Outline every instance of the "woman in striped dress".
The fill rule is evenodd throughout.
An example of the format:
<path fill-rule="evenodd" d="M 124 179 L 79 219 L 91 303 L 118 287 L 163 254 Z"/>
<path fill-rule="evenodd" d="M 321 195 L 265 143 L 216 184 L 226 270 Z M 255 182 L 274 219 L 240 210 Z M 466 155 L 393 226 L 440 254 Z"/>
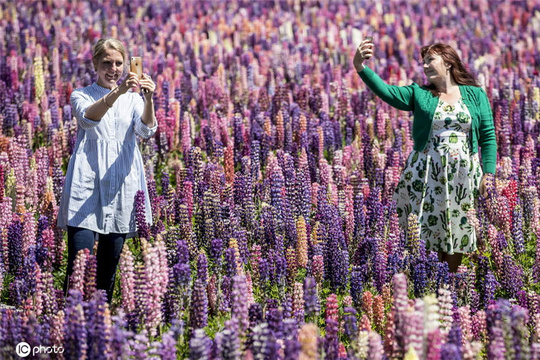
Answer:
<path fill-rule="evenodd" d="M 155 134 L 157 127 L 152 97 L 156 86 L 149 76 L 145 74 L 140 77 L 131 72 L 120 82 L 124 73 L 127 54 L 123 44 L 114 38 L 98 40 L 93 49 L 93 62 L 98 78 L 92 85 L 75 90 L 71 95 L 71 107 L 78 124 L 77 141 L 69 163 L 59 209 L 58 226 L 68 231 L 68 263 L 64 288 L 68 288 L 74 260 L 78 251 L 88 249 L 92 252 L 94 241 L 98 239 L 97 260 L 97 287 L 106 291 L 109 303 L 112 297 L 116 269 L 125 239 L 136 234 L 134 203 L 135 194 L 140 190 L 144 191 L 146 202 L 146 221 L 151 223 L 152 219 L 141 154 L 137 145 L 137 136 L 148 138 Z M 137 88 L 143 89 L 143 97 L 137 92 Z"/>

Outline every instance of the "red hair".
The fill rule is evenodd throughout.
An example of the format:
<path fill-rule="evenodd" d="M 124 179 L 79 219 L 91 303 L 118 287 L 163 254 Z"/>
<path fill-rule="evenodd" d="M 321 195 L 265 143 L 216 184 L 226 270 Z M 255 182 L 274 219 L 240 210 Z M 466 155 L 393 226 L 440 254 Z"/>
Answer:
<path fill-rule="evenodd" d="M 435 54 L 441 56 L 445 64 L 450 65 L 450 69 L 449 70 L 455 82 L 461 85 L 467 85 L 479 87 L 479 85 L 474 75 L 473 75 L 468 71 L 455 50 L 450 45 L 439 43 L 434 44 L 422 47 L 421 52 L 422 59 L 427 55 L 431 55 Z M 434 84 L 430 84 L 426 86 L 435 93 L 437 90 Z"/>

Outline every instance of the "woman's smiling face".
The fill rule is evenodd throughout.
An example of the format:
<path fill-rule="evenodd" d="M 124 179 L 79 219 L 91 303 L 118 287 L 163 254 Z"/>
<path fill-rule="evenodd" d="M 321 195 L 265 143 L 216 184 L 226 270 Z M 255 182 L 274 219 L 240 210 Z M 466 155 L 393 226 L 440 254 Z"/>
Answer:
<path fill-rule="evenodd" d="M 447 76 L 447 66 L 441 56 L 435 53 L 430 53 L 425 56 L 423 60 L 423 69 L 428 81 L 432 83 L 438 79 L 443 79 Z"/>
<path fill-rule="evenodd" d="M 107 49 L 102 56 L 95 65 L 98 77 L 97 84 L 103 87 L 111 89 L 115 88 L 117 85 L 117 83 L 122 75 L 124 70 L 124 59 L 122 55 L 119 51 L 112 49 Z"/>

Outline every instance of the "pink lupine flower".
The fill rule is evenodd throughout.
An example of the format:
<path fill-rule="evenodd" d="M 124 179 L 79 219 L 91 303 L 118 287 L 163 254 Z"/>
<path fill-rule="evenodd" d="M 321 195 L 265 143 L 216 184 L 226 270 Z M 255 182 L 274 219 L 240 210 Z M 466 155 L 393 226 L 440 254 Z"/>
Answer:
<path fill-rule="evenodd" d="M 253 292 L 253 286 L 250 272 L 247 272 L 246 275 L 247 296 L 247 301 L 248 305 L 254 304 L 255 302 Z"/>
<path fill-rule="evenodd" d="M 321 284 L 324 277 L 324 262 L 323 255 L 316 255 L 313 257 L 312 266 L 312 273 L 318 284 Z"/>
<path fill-rule="evenodd" d="M 250 260 L 251 270 L 252 275 L 255 282 L 258 282 L 260 277 L 259 266 L 259 264 L 262 258 L 261 251 L 261 246 L 255 243 L 252 247 L 251 252 L 251 256 Z"/>
<path fill-rule="evenodd" d="M 167 288 L 168 280 L 168 271 L 164 244 L 160 234 L 158 235 L 153 245 L 149 245 L 144 239 L 141 239 L 141 246 L 144 260 L 145 272 L 144 276 L 146 280 L 146 290 L 148 298 L 146 301 L 145 316 L 144 314 L 145 326 L 153 337 L 157 331 L 157 327 L 161 323 L 162 315 L 161 309 L 164 295 Z"/>
<path fill-rule="evenodd" d="M 304 297 L 303 284 L 299 282 L 295 282 L 294 287 L 292 299 L 292 312 L 293 316 L 300 320 L 304 320 Z"/>
<path fill-rule="evenodd" d="M 31 245 L 35 245 L 36 238 L 36 234 L 37 226 L 34 214 L 30 212 L 26 212 L 24 215 L 23 231 L 22 246 L 23 254 L 27 255 L 28 250 Z"/>
<path fill-rule="evenodd" d="M 426 360 L 441 360 L 441 347 L 443 340 L 443 336 L 438 327 L 427 334 Z"/>
<path fill-rule="evenodd" d="M 380 295 L 376 295 L 373 299 L 373 320 L 375 327 L 375 328 L 379 333 L 383 333 L 384 328 L 383 328 L 385 320 L 385 313 L 383 297 Z"/>
<path fill-rule="evenodd" d="M 73 266 L 73 272 L 69 279 L 69 285 L 70 289 L 78 290 L 82 295 L 84 292 L 84 284 L 87 260 L 90 255 L 90 251 L 87 249 L 83 249 L 78 252 L 74 261 Z"/>
<path fill-rule="evenodd" d="M 377 333 L 373 331 L 369 331 L 369 344 L 368 359 L 371 360 L 382 360 L 384 355 L 383 350 L 383 346 L 381 336 Z"/>
<path fill-rule="evenodd" d="M 478 310 L 472 317 L 472 329 L 475 341 L 476 340 L 484 340 L 485 337 L 487 333 L 487 331 L 486 314 L 484 310 Z"/>
<path fill-rule="evenodd" d="M 298 339 L 300 343 L 301 347 L 300 355 L 299 356 L 299 360 L 315 360 L 319 359 L 318 354 L 317 346 L 318 340 L 318 329 L 316 325 L 311 323 L 307 323 L 302 326 L 299 331 L 298 335 Z"/>
<path fill-rule="evenodd" d="M 423 357 L 423 344 L 424 326 L 423 322 L 424 318 L 424 302 L 420 299 L 416 299 L 414 308 L 410 307 L 406 312 L 404 317 L 405 321 L 404 326 L 404 347 L 408 352 L 413 348 L 415 352 L 419 357 Z"/>
<path fill-rule="evenodd" d="M 469 306 L 463 306 L 458 309 L 459 319 L 463 340 L 462 338 L 463 343 L 469 342 L 473 340 L 472 323 L 470 308 Z"/>
<path fill-rule="evenodd" d="M 440 319 L 441 323 L 440 327 L 441 329 L 441 333 L 444 335 L 448 334 L 452 324 L 453 320 L 453 312 L 452 310 L 453 306 L 453 302 L 450 291 L 448 290 L 447 286 L 442 286 L 444 287 L 439 288 L 438 294 L 439 310 Z"/>
<path fill-rule="evenodd" d="M 371 292 L 369 291 L 365 291 L 362 296 L 362 307 L 361 305 L 362 310 L 366 315 L 370 321 L 370 322 L 373 321 L 373 296 Z"/>
<path fill-rule="evenodd" d="M 368 332 L 371 331 L 372 327 L 371 322 L 369 318 L 366 314 L 363 314 L 359 322 L 359 330 Z"/>
<path fill-rule="evenodd" d="M 65 315 L 63 310 L 59 310 L 54 314 L 53 314 L 51 318 L 50 335 L 50 340 L 52 345 L 62 346 L 64 343 L 64 334 L 63 330 L 65 325 Z"/>
<path fill-rule="evenodd" d="M 297 236 L 296 250 L 298 266 L 305 268 L 307 265 L 308 260 L 308 256 L 307 252 L 308 250 L 307 237 L 306 224 L 303 216 L 300 216 L 296 222 Z"/>
<path fill-rule="evenodd" d="M 338 305 L 337 298 L 336 294 L 330 294 L 327 298 L 325 316 L 326 319 L 332 319 L 336 321 L 337 323 L 338 319 Z"/>
<path fill-rule="evenodd" d="M 241 259 L 237 241 L 235 238 L 231 238 L 230 240 L 229 238 L 229 248 L 231 248 L 234 252 L 235 256 L 234 257 L 234 261 L 236 269 L 236 274 L 240 275 L 244 275 L 244 270 L 243 265 Z"/>
<path fill-rule="evenodd" d="M 497 230 L 494 225 L 490 224 L 488 230 L 488 242 L 490 246 L 492 252 L 492 256 L 495 263 L 497 269 L 502 269 L 503 263 L 503 256 L 502 249 L 500 249 L 497 239 Z"/>
<path fill-rule="evenodd" d="M 133 255 L 127 246 L 125 246 L 122 251 L 119 263 L 120 279 L 120 284 L 122 303 L 122 307 L 126 313 L 131 314 L 135 309 L 135 272 Z"/>

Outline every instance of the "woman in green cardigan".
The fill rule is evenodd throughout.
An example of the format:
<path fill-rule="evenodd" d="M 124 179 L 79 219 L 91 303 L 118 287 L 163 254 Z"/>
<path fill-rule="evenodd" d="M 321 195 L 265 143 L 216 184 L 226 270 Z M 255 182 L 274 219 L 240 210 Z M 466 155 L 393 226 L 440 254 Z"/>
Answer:
<path fill-rule="evenodd" d="M 491 109 L 486 93 L 479 87 L 474 76 L 467 71 L 455 50 L 448 45 L 439 43 L 421 48 L 424 69 L 429 85 L 392 86 L 387 84 L 376 74 L 364 65 L 364 61 L 372 57 L 374 53 L 374 43 L 370 40 L 364 40 L 357 49 L 353 62 L 358 74 L 370 89 L 384 101 L 396 108 L 413 112 L 412 136 L 414 144 L 413 150 L 409 156 L 394 195 L 401 224 L 406 227 L 408 215 L 414 212 L 418 217 L 421 237 L 425 242 L 428 250 L 438 251 L 440 260 L 448 263 L 451 272 L 455 272 L 460 264 L 463 254 L 476 251 L 476 235 L 474 227 L 474 201 L 478 194 L 486 195 L 486 178 L 495 173 L 497 145 Z M 478 152 L 479 147 L 482 151 L 482 166 Z"/>

